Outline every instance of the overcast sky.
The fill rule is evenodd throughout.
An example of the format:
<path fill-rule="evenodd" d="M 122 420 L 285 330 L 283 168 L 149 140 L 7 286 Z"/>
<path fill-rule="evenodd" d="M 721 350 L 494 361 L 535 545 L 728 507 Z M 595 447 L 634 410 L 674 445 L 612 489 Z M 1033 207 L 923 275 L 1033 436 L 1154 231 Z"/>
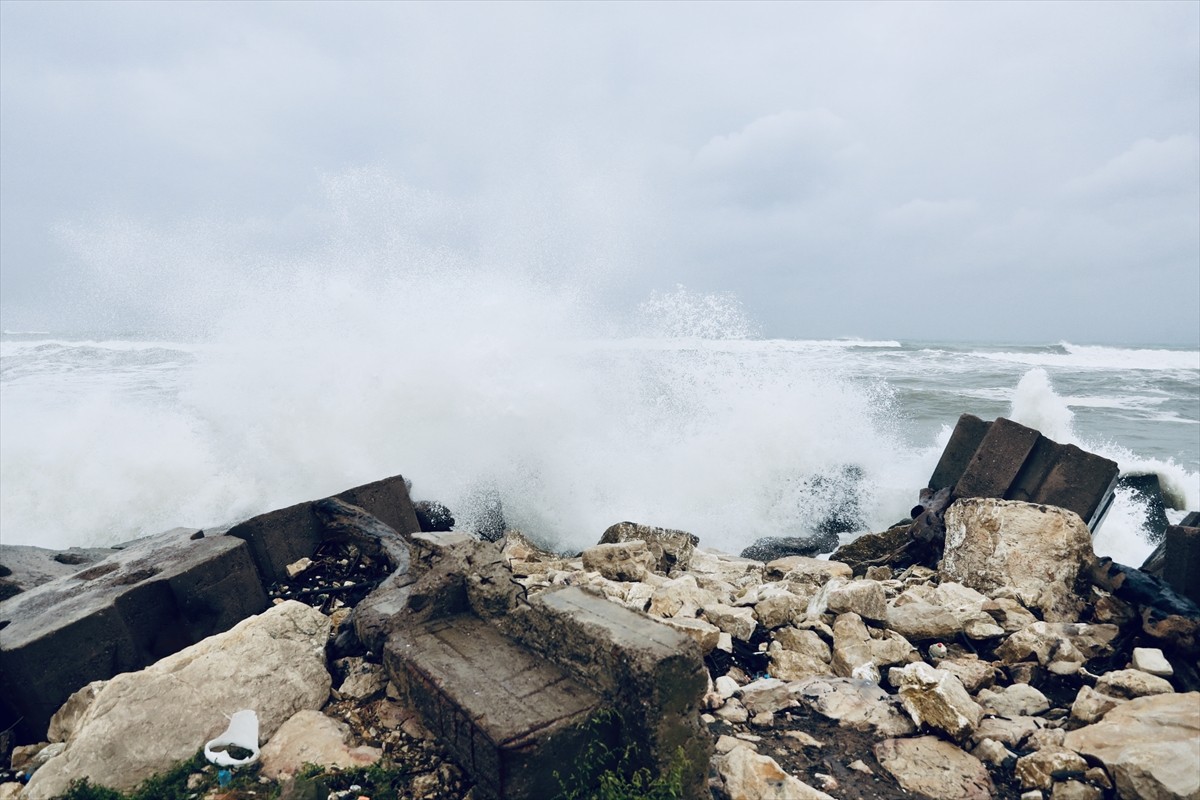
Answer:
<path fill-rule="evenodd" d="M 441 258 L 487 270 L 525 269 L 549 281 L 589 283 L 620 304 L 683 284 L 694 292 L 734 292 L 765 336 L 1198 344 L 1200 329 L 1200 2 L 407 4 L 2 2 L 0 8 L 0 305 L 6 329 L 162 328 L 190 325 L 264 270 L 276 276 L 322 252 L 354 281 L 356 258 L 390 270 Z"/>

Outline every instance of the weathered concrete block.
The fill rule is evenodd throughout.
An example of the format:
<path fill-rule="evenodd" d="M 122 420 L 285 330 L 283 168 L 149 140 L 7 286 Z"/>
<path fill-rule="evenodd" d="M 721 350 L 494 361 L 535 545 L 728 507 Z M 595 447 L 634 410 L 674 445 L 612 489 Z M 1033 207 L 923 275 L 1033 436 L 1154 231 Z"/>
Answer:
<path fill-rule="evenodd" d="M 1200 528 L 1182 525 L 1168 526 L 1164 535 L 1164 559 L 1162 571 L 1162 578 L 1177 591 L 1200 605 Z"/>
<path fill-rule="evenodd" d="M 962 414 L 952 434 L 930 479 L 928 487 L 935 492 L 943 488 L 954 486 L 963 474 L 987 432 L 991 424 L 971 414 Z"/>
<path fill-rule="evenodd" d="M 315 500 L 262 514 L 235 525 L 227 531 L 227 535 L 246 540 L 265 586 L 286 579 L 286 566 L 302 557 L 311 556 L 322 539 L 324 529 L 313 508 Z M 363 509 L 405 537 L 421 530 L 403 476 L 395 476 L 351 489 L 334 495 L 339 499 Z"/>
<path fill-rule="evenodd" d="M 51 716 L 72 693 L 91 681 L 140 668 L 231 626 L 267 607 L 267 599 L 245 541 L 221 536 L 196 537 L 195 529 L 176 529 L 142 540 L 85 569 L 41 585 L 0 603 L 0 729 L 20 720 L 18 736 L 31 742 L 44 737 Z"/>
<path fill-rule="evenodd" d="M 937 489 L 952 485 L 954 498 L 992 498 L 1055 506 L 1076 512 L 1092 531 L 1098 526 L 1111 504 L 1119 470 L 1115 462 L 1082 450 L 1076 446 L 1057 444 L 1035 430 L 1004 418 L 988 424 L 971 415 L 963 414 L 930 480 L 930 488 Z M 973 443 L 977 443 L 969 459 L 964 456 Z"/>
<path fill-rule="evenodd" d="M 704 797 L 712 740 L 701 727 L 698 713 L 707 685 L 707 673 L 697 644 L 683 633 L 575 586 L 539 595 L 495 622 L 506 634 L 548 657 L 596 692 L 617 711 L 624 722 L 622 737 L 632 738 L 653 768 L 667 772 L 681 750 L 684 761 L 684 796 Z"/>
<path fill-rule="evenodd" d="M 561 790 L 555 771 L 566 775 L 589 738 L 598 734 L 593 722 L 602 708 L 602 699 L 545 658 L 511 641 L 487 623 L 472 615 L 455 615 L 405 629 L 392 636 L 384 652 L 385 663 L 394 681 L 463 767 L 472 775 L 484 796 L 500 798 L 553 797 Z"/>
<path fill-rule="evenodd" d="M 953 490 L 953 495 L 960 498 L 983 497 L 1006 498 L 1006 494 L 1016 481 L 1026 461 L 1040 437 L 1040 432 L 1003 418 L 999 418 L 990 426 Z"/>

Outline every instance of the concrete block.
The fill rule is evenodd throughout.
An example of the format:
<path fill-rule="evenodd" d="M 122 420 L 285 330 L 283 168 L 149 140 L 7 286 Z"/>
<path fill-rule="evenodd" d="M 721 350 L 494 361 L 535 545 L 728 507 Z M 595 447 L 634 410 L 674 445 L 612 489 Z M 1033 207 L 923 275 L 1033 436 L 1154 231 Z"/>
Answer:
<path fill-rule="evenodd" d="M 555 797 L 561 789 L 555 770 L 567 777 L 589 738 L 599 733 L 591 723 L 603 706 L 601 698 L 548 660 L 504 637 L 498 630 L 473 615 L 458 615 L 435 620 L 393 634 L 384 652 L 385 664 L 394 681 L 428 726 L 477 782 L 477 791 L 486 797 L 505 798 Z M 600 735 L 611 740 L 615 731 L 598 730 Z"/>
<path fill-rule="evenodd" d="M 983 420 L 971 414 L 962 414 L 959 419 L 953 432 L 930 479 L 928 487 L 935 492 L 947 487 L 953 487 L 962 476 L 992 423 Z"/>
<path fill-rule="evenodd" d="M 1176 591 L 1200 605 L 1200 527 L 1173 525 L 1166 529 L 1163 542 L 1164 556 L 1162 578 Z"/>
<path fill-rule="evenodd" d="M 51 716 L 70 694 L 91 681 L 142 668 L 266 608 L 267 599 L 245 541 L 221 536 L 197 536 L 195 529 L 176 529 L 142 540 L 82 570 L 53 580 L 0 603 L 0 729 L 19 720 L 18 737 L 28 742 L 43 739 Z"/>
<path fill-rule="evenodd" d="M 703 796 L 711 748 L 710 736 L 700 728 L 699 710 L 707 685 L 707 673 L 697 644 L 687 635 L 646 616 L 577 587 L 543 593 L 496 622 L 504 633 L 551 659 L 596 692 L 619 713 L 626 726 L 621 736 L 636 742 L 652 768 L 667 771 L 681 748 L 685 759 L 684 796 Z"/>
<path fill-rule="evenodd" d="M 1082 450 L 1076 446 L 1056 443 L 1035 430 L 1004 418 L 988 424 L 974 416 L 963 414 L 930 480 L 930 488 L 937 490 L 951 485 L 954 498 L 980 497 L 1020 501 L 1063 508 L 1077 513 L 1094 532 L 1111 504 L 1119 470 L 1115 462 Z M 974 443 L 975 449 L 968 458 L 965 454 Z"/>
<path fill-rule="evenodd" d="M 314 500 L 259 515 L 229 528 L 226 534 L 247 541 L 265 587 L 286 579 L 286 567 L 300 558 L 312 555 L 323 536 L 323 526 L 313 510 Z M 406 538 L 420 529 L 403 476 L 395 476 L 341 492 L 336 497 L 368 512 Z"/>
<path fill-rule="evenodd" d="M 1041 435 L 1037 431 L 1000 417 L 990 426 L 953 490 L 954 498 L 985 497 L 1007 499 L 1006 494 L 1016 481 L 1021 470 Z"/>

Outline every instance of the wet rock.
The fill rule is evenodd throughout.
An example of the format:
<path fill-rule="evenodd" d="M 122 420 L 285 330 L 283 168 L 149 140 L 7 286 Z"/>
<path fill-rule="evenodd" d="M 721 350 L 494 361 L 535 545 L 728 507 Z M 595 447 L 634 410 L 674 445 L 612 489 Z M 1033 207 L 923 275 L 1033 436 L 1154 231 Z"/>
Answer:
<path fill-rule="evenodd" d="M 63 793 L 71 780 L 87 777 L 94 783 L 125 790 L 195 754 L 200 745 L 222 732 L 227 724 L 227 715 L 246 707 L 258 710 L 261 737 L 268 738 L 297 710 L 319 708 L 327 700 L 331 683 L 324 656 L 329 620 L 317 610 L 295 601 L 288 601 L 139 671 L 117 675 L 105 684 L 79 720 L 63 754 L 49 761 L 28 785 L 27 800 L 45 800 Z"/>
<path fill-rule="evenodd" d="M 1069 622 L 1077 620 L 1083 604 L 1075 590 L 1083 572 L 1095 561 L 1089 527 L 1078 515 L 1060 508 L 986 498 L 957 500 L 946 513 L 946 544 L 942 564 L 942 570 L 955 580 L 986 593 L 1010 586 L 1027 607 L 1040 609 L 1044 619 L 1051 622 Z"/>
<path fill-rule="evenodd" d="M 350 734 L 350 727 L 316 710 L 301 710 L 288 719 L 261 749 L 261 774 L 272 779 L 285 779 L 294 775 L 308 764 L 318 765 L 329 768 L 349 769 L 367 766 L 381 760 L 382 749 L 363 745 L 352 747 L 347 744 Z"/>
<path fill-rule="evenodd" d="M 598 545 L 583 551 L 583 565 L 586 570 L 598 572 L 605 578 L 615 581 L 642 581 L 646 576 L 647 570 L 652 569 L 656 560 L 645 541 L 635 540 L 633 541 Z"/>
<path fill-rule="evenodd" d="M 958 678 L 949 672 L 936 669 L 923 662 L 917 662 L 902 668 L 892 668 L 888 674 L 889 682 L 898 688 L 898 694 L 902 704 L 917 725 L 926 725 L 944 732 L 957 741 L 966 741 L 982 721 L 983 710 L 969 695 Z"/>
<path fill-rule="evenodd" d="M 416 516 L 420 532 L 448 532 L 453 530 L 455 525 L 455 518 L 447 507 L 437 501 L 418 501 L 413 503 L 413 510 Z"/>
<path fill-rule="evenodd" d="M 903 711 L 895 698 L 873 683 L 844 678 L 830 677 L 819 677 L 803 680 L 793 685 L 792 691 L 808 708 L 847 727 L 858 730 L 871 731 L 880 736 L 887 737 L 905 736 L 915 732 L 915 727 L 911 720 Z"/>
<path fill-rule="evenodd" d="M 925 736 L 909 739 L 892 739 L 876 744 L 874 754 L 884 768 L 893 775 L 904 790 L 927 800 L 943 800 L 947 798 L 961 798 L 965 800 L 988 800 L 994 796 L 994 790 L 986 768 L 979 760 L 950 743 L 932 736 Z"/>
<path fill-rule="evenodd" d="M 1112 777 L 1121 796 L 1149 799 L 1184 798 L 1191 800 L 1200 797 L 1200 728 L 1200 693 L 1192 692 L 1184 694 L 1168 694 L 1143 697 L 1131 700 L 1109 711 L 1100 722 L 1068 733 L 1065 740 L 1067 747 L 1101 763 Z"/>
<path fill-rule="evenodd" d="M 758 754 L 743 744 L 732 749 L 725 755 L 714 759 L 725 790 L 731 800 L 834 800 L 831 796 L 808 785 L 786 772 L 770 757 Z"/>
<path fill-rule="evenodd" d="M 1037 715 L 1050 709 L 1050 702 L 1042 692 L 1027 684 L 1014 684 L 996 691 L 984 689 L 978 693 L 977 700 L 986 712 L 1008 717 Z"/>
<path fill-rule="evenodd" d="M 655 527 L 626 521 L 610 526 L 601 537 L 600 544 L 619 543 L 639 540 L 646 542 L 655 559 L 655 570 L 665 575 L 675 570 L 685 571 L 690 567 L 692 556 L 699 541 L 698 537 L 685 531 Z"/>
<path fill-rule="evenodd" d="M 884 622 L 887 617 L 887 606 L 885 593 L 881 584 L 877 581 L 861 579 L 852 581 L 838 586 L 830 591 L 828 595 L 827 606 L 830 611 L 836 614 L 852 612 L 864 619 L 876 622 Z"/>
<path fill-rule="evenodd" d="M 836 549 L 831 556 L 831 560 L 842 562 L 850 566 L 855 575 L 862 574 L 870 567 L 882 561 L 889 560 L 889 556 L 907 544 L 911 538 L 909 531 L 911 524 L 910 520 L 879 533 L 865 533 L 848 543 Z"/>
<path fill-rule="evenodd" d="M 1168 680 L 1138 670 L 1131 669 L 1127 670 L 1118 670 L 1106 673 L 1098 679 L 1095 687 L 1098 692 L 1120 698 L 1133 698 L 1159 694 L 1165 694 L 1174 692 L 1174 688 Z"/>
<path fill-rule="evenodd" d="M 741 557 L 758 560 L 765 563 L 789 556 L 800 556 L 813 557 L 830 552 L 838 546 L 839 538 L 835 532 L 820 532 L 808 536 L 786 537 L 761 537 L 741 552 Z"/>
<path fill-rule="evenodd" d="M 1017 759 L 1015 773 L 1023 789 L 1035 789 L 1048 790 L 1052 788 L 1055 774 L 1072 773 L 1082 775 L 1088 768 L 1087 762 L 1077 753 L 1067 749 L 1043 749 Z"/>

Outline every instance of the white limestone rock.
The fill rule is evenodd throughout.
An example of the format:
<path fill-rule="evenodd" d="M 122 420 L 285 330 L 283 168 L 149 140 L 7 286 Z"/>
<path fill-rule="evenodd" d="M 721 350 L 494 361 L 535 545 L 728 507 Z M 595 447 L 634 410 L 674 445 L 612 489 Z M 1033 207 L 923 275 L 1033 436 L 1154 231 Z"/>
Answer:
<path fill-rule="evenodd" d="M 1110 671 L 1100 676 L 1095 687 L 1098 692 L 1120 698 L 1134 698 L 1175 692 L 1172 684 L 1167 680 L 1136 669 Z"/>
<path fill-rule="evenodd" d="M 1071 772 L 1082 773 L 1088 769 L 1088 764 L 1079 754 L 1068 749 L 1051 748 L 1036 751 L 1018 759 L 1015 766 L 1015 773 L 1023 789 L 1033 789 L 1048 790 L 1052 788 L 1054 782 L 1053 773 Z"/>
<path fill-rule="evenodd" d="M 1145 696 L 1131 700 L 1109 711 L 1100 722 L 1066 733 L 1065 746 L 1100 762 L 1113 778 L 1120 796 L 1162 800 L 1169 798 L 1200 800 L 1200 720 L 1200 692 Z"/>
<path fill-rule="evenodd" d="M 1161 649 L 1155 648 L 1135 648 L 1132 653 L 1132 667 L 1155 676 L 1166 678 L 1174 675 L 1174 670 L 1171 664 L 1165 657 Z"/>
<path fill-rule="evenodd" d="M 986 768 L 978 759 L 950 743 L 933 736 L 924 736 L 908 739 L 890 739 L 875 745 L 874 753 L 883 768 L 893 775 L 904 790 L 922 798 L 955 798 L 959 800 L 991 800 L 995 792 Z"/>
<path fill-rule="evenodd" d="M 835 800 L 831 796 L 803 782 L 786 772 L 772 758 L 756 753 L 745 745 L 735 747 L 726 754 L 715 758 L 716 766 L 730 800 Z"/>
<path fill-rule="evenodd" d="M 1050 702 L 1042 692 L 1027 684 L 1018 683 L 995 690 L 984 689 L 979 692 L 976 699 L 986 712 L 1008 717 L 1038 715 L 1050 709 Z"/>
<path fill-rule="evenodd" d="M 382 756 L 382 749 L 364 745 L 351 748 L 347 743 L 350 735 L 349 726 L 316 710 L 301 710 L 287 720 L 261 749 L 261 775 L 274 780 L 286 779 L 297 773 L 307 764 L 343 769 L 362 767 L 376 763 Z"/>
<path fill-rule="evenodd" d="M 327 616 L 301 602 L 287 601 L 162 660 L 140 671 L 120 674 L 107 681 L 80 718 L 64 752 L 39 769 L 25 791 L 27 800 L 48 800 L 65 792 L 73 779 L 86 778 L 99 785 L 127 791 L 149 777 L 193 756 L 200 747 L 225 729 L 230 714 L 243 709 L 257 710 L 261 736 L 268 739 L 287 719 L 300 710 L 321 708 L 330 694 L 330 677 L 325 664 L 325 646 L 330 626 Z"/>
<path fill-rule="evenodd" d="M 598 545 L 584 550 L 582 555 L 583 565 L 586 570 L 598 572 L 609 580 L 623 582 L 642 581 L 656 564 L 656 559 L 646 542 L 639 540 Z"/>
<path fill-rule="evenodd" d="M 1011 588 L 1025 606 L 1041 610 L 1043 618 L 1050 622 L 1071 622 L 1078 619 L 1084 601 L 1073 590 L 1081 572 L 1095 562 L 1090 529 L 1076 513 L 1055 507 L 987 498 L 958 499 L 945 513 L 946 535 L 941 570 L 954 579 L 985 593 L 990 593 L 1002 588 Z"/>
<path fill-rule="evenodd" d="M 890 669 L 888 675 L 890 683 L 897 687 L 900 700 L 916 725 L 925 725 L 943 731 L 953 739 L 960 742 L 967 740 L 979 725 L 984 711 L 969 695 L 958 678 L 950 672 L 933 668 L 924 662 L 916 662 L 905 667 Z"/>
<path fill-rule="evenodd" d="M 753 609 L 748 607 L 735 607 L 722 604 L 713 604 L 703 607 L 703 615 L 707 621 L 722 631 L 729 633 L 734 639 L 742 641 L 749 641 L 758 624 L 755 618 Z"/>
<path fill-rule="evenodd" d="M 887 603 L 884 590 L 879 581 L 860 579 L 841 584 L 829 592 L 827 602 L 828 610 L 836 614 L 853 613 L 866 620 L 883 623 L 887 617 Z"/>
<path fill-rule="evenodd" d="M 792 693 L 806 706 L 825 717 L 838 721 L 840 725 L 858 730 L 869 730 L 882 737 L 896 737 L 909 735 L 916 729 L 912 721 L 899 705 L 898 701 L 876 684 L 836 677 L 816 677 L 791 684 Z"/>

